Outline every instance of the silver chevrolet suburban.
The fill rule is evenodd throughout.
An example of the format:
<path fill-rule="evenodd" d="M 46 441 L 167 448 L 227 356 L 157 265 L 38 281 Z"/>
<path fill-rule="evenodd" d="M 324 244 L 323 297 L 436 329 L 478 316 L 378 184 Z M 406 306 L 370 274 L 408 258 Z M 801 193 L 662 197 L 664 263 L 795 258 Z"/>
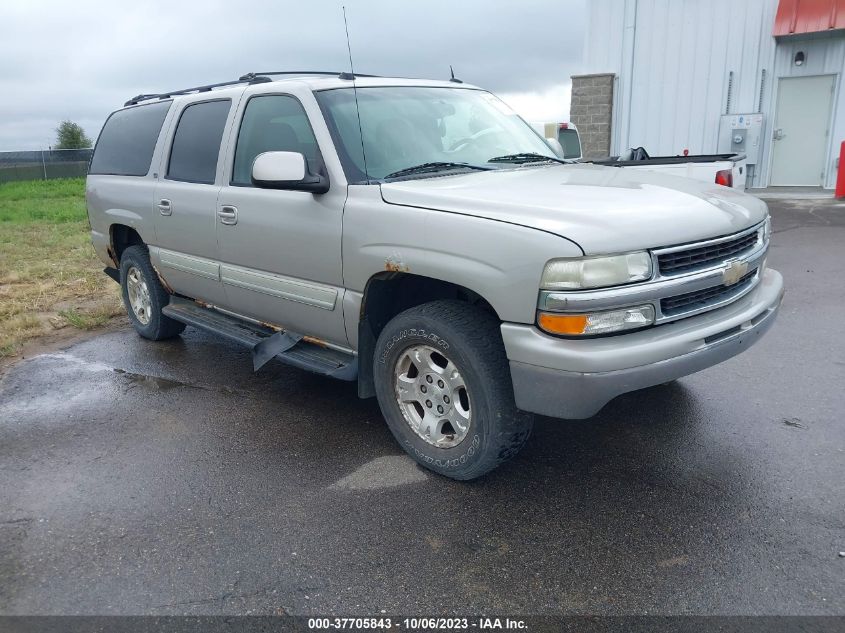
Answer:
<path fill-rule="evenodd" d="M 534 414 L 574 419 L 591 417 L 616 395 L 667 382 L 719 363 L 747 349 L 771 327 L 783 295 L 782 275 L 765 267 L 771 229 L 765 203 L 730 188 L 655 173 L 576 164 L 559 159 L 544 139 L 494 95 L 464 83 L 316 73 L 250 73 L 233 82 L 134 97 L 108 118 L 97 142 L 86 187 L 93 244 L 111 277 L 120 283 L 130 320 L 140 335 L 153 341 L 176 336 L 189 324 L 250 348 L 255 370 L 272 359 L 343 380 L 356 381 L 359 397 L 376 396 L 388 426 L 402 447 L 420 464 L 444 476 L 466 480 L 481 476 L 517 453 L 529 436 Z"/>

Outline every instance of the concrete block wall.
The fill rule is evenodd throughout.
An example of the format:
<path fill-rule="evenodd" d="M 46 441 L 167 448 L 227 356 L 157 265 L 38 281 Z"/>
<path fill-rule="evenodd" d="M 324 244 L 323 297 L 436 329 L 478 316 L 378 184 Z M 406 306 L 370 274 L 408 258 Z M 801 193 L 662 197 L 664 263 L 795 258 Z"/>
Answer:
<path fill-rule="evenodd" d="M 570 120 L 577 126 L 581 140 L 583 157 L 589 159 L 607 157 L 610 153 L 614 74 L 609 73 L 572 76 L 572 87 L 570 111 Z"/>

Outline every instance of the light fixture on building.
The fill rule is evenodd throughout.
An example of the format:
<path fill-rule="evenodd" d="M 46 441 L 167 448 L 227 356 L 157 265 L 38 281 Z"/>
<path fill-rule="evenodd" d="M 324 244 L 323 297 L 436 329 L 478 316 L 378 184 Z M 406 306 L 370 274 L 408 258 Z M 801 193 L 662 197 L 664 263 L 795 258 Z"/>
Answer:
<path fill-rule="evenodd" d="M 794 59 L 794 64 L 797 66 L 801 66 L 804 64 L 805 60 L 805 54 L 803 51 L 799 51 L 795 54 Z"/>

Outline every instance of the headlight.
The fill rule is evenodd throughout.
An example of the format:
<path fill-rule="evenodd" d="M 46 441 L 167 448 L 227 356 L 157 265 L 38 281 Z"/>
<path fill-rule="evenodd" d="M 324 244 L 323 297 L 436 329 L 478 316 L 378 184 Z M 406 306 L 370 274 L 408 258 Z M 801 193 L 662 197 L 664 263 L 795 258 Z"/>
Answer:
<path fill-rule="evenodd" d="M 560 335 L 575 336 L 604 334 L 645 327 L 654 323 L 655 317 L 655 311 L 653 306 L 649 304 L 640 306 L 601 312 L 581 314 L 572 314 L 539 312 L 538 317 L 538 325 L 547 332 Z"/>
<path fill-rule="evenodd" d="M 546 265 L 541 280 L 541 288 L 553 290 L 574 290 L 614 286 L 646 280 L 651 277 L 651 258 L 648 252 L 643 251 L 623 255 L 569 259 L 557 259 L 549 261 Z"/>

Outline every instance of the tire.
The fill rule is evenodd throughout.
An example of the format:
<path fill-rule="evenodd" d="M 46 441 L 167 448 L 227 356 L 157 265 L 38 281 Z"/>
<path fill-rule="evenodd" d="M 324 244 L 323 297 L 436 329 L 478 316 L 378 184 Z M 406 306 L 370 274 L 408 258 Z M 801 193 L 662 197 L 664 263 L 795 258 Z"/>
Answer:
<path fill-rule="evenodd" d="M 421 465 L 437 473 L 456 480 L 470 480 L 486 474 L 518 453 L 529 437 L 533 423 L 533 415 L 516 409 L 508 363 L 497 318 L 466 303 L 455 301 L 436 301 L 406 310 L 392 319 L 381 332 L 375 346 L 374 369 L 375 390 L 381 410 L 391 431 L 401 446 Z"/>
<path fill-rule="evenodd" d="M 122 298 L 130 320 L 138 335 L 151 340 L 161 340 L 174 337 L 185 329 L 185 325 L 162 314 L 162 308 L 169 303 L 169 295 L 162 285 L 150 261 L 146 246 L 134 245 L 125 249 L 121 257 L 120 266 L 120 274 Z"/>

